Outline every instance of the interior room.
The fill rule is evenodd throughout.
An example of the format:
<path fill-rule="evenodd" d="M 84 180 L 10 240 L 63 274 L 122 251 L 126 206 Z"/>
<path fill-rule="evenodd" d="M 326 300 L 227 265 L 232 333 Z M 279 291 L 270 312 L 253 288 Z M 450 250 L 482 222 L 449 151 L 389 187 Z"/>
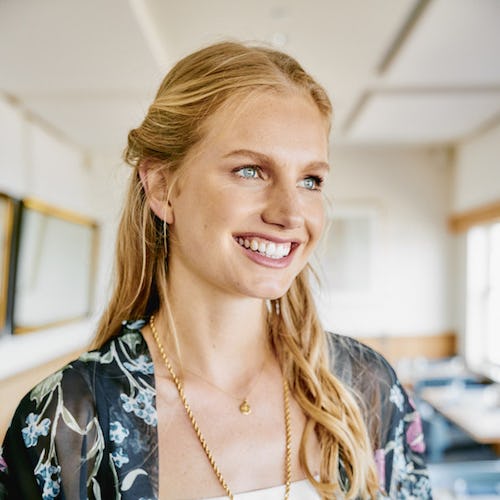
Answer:
<path fill-rule="evenodd" d="M 87 349 L 110 293 L 115 235 L 130 168 L 121 159 L 128 131 L 139 124 L 165 72 L 182 56 L 213 41 L 233 39 L 263 43 L 291 53 L 328 89 L 334 108 L 329 177 L 325 190 L 328 201 L 328 228 L 312 262 L 319 278 L 313 289 L 325 329 L 358 338 L 381 353 L 390 361 L 421 412 L 427 443 L 427 457 L 435 499 L 500 498 L 500 2 L 496 0 L 271 0 L 235 1 L 227 0 L 90 0 L 83 2 L 56 0 L 5 0 L 0 5 L 0 201 L 2 259 L 0 263 L 0 442 L 19 399 L 36 383 Z"/>

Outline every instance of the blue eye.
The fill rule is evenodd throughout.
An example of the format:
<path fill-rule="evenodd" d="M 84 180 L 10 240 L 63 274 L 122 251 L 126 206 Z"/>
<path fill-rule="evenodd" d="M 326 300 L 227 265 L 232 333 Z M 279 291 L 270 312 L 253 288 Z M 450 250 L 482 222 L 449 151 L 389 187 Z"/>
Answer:
<path fill-rule="evenodd" d="M 259 174 L 258 173 L 258 167 L 252 166 L 247 166 L 237 170 L 237 174 L 241 177 L 248 179 L 258 178 Z"/>
<path fill-rule="evenodd" d="M 314 176 L 311 176 L 304 178 L 299 184 L 306 189 L 311 190 L 320 190 L 322 184 L 322 180 L 320 177 Z"/>

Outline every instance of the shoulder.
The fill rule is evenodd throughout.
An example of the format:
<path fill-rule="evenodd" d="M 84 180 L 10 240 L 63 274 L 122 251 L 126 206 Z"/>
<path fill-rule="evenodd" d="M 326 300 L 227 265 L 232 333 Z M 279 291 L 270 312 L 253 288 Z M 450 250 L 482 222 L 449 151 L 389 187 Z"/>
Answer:
<path fill-rule="evenodd" d="M 326 332 L 326 336 L 329 350 L 330 362 L 332 372 L 346 383 L 351 384 L 358 384 L 369 379 L 372 384 L 375 380 L 380 384 L 391 386 L 397 382 L 397 377 L 393 368 L 383 355 L 379 353 L 375 350 L 352 337 L 330 332 Z"/>
<path fill-rule="evenodd" d="M 332 333 L 327 333 L 331 370 L 355 395 L 365 421 L 375 454 L 375 459 L 382 489 L 386 491 L 388 496 L 383 498 L 432 498 L 429 480 L 427 476 L 423 454 L 425 447 L 420 418 L 410 398 L 398 379 L 395 370 L 384 357 L 373 349 L 353 338 Z"/>
<path fill-rule="evenodd" d="M 109 376 L 114 371 L 118 370 L 125 374 L 128 372 L 140 372 L 144 374 L 152 374 L 152 361 L 145 341 L 140 330 L 145 324 L 145 320 L 141 319 L 133 321 L 124 321 L 121 330 L 118 335 L 111 338 L 99 348 L 82 354 L 79 358 L 66 366 L 66 369 L 70 369 L 75 370 L 87 376 L 90 374 L 94 377 L 101 374 Z"/>
<path fill-rule="evenodd" d="M 147 352 L 147 347 L 140 332 L 143 322 L 125 322 L 119 335 L 111 339 L 98 349 L 83 353 L 80 357 L 70 362 L 38 383 L 24 396 L 19 405 L 16 413 L 16 417 L 25 417 L 32 413 L 36 415 L 43 410 L 45 414 L 56 409 L 57 404 L 63 404 L 68 410 L 79 408 L 79 414 L 90 414 L 95 412 L 99 397 L 114 387 L 119 388 L 130 375 L 133 377 L 137 374 L 152 375 L 153 371 L 152 362 Z"/>
<path fill-rule="evenodd" d="M 126 322 L 118 336 L 110 340 L 99 349 L 85 353 L 36 385 L 22 400 L 18 406 L 4 440 L 3 453 L 0 448 L 0 470 L 3 464 L 4 472 L 0 471 L 0 484 L 5 481 L 9 492 L 30 492 L 12 496 L 16 498 L 38 498 L 41 490 L 51 490 L 55 498 L 64 485 L 66 498 L 77 498 L 82 484 L 92 485 L 96 477 L 108 478 L 107 472 L 128 462 L 145 464 L 143 453 L 145 449 L 152 449 L 155 434 L 149 430 L 156 425 L 156 411 L 154 405 L 154 390 L 152 363 L 140 330 L 142 323 Z M 108 484 L 107 478 L 100 488 L 114 488 L 112 479 Z M 123 440 L 127 435 L 127 457 Z M 155 456 L 153 452 L 148 460 L 153 464 Z M 104 459 L 107 452 L 109 459 Z"/>
<path fill-rule="evenodd" d="M 405 413 L 413 411 L 406 392 L 400 383 L 394 370 L 387 360 L 378 352 L 357 340 L 351 337 L 329 333 L 327 334 L 329 349 L 331 371 L 355 397 L 360 407 L 374 444 L 379 447 L 388 439 L 389 435 L 404 417 Z"/>

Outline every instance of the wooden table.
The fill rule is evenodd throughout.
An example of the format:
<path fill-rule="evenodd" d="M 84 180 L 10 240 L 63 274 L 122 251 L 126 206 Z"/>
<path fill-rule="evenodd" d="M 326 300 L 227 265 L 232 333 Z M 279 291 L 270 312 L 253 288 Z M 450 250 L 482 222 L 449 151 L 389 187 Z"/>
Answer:
<path fill-rule="evenodd" d="M 420 397 L 429 403 L 440 413 L 461 428 L 479 443 L 492 445 L 500 455 L 500 386 L 485 386 L 461 388 L 446 386 L 444 387 L 430 387 L 422 390 Z"/>

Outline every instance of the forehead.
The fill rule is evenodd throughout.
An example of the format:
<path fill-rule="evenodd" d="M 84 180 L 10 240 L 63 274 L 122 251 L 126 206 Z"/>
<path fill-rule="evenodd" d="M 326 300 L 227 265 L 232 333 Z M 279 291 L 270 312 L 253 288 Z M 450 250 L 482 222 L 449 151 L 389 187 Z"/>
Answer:
<path fill-rule="evenodd" d="M 311 97 L 302 92 L 293 90 L 282 92 L 272 90 L 260 91 L 232 97 L 220 108 L 205 120 L 201 128 L 202 142 L 206 148 L 208 142 L 213 146 L 227 146 L 233 148 L 263 148 L 270 147 L 275 148 L 308 149 L 322 155 L 323 150 L 328 150 L 328 139 L 329 123 L 328 118 L 322 115 L 318 107 Z"/>

